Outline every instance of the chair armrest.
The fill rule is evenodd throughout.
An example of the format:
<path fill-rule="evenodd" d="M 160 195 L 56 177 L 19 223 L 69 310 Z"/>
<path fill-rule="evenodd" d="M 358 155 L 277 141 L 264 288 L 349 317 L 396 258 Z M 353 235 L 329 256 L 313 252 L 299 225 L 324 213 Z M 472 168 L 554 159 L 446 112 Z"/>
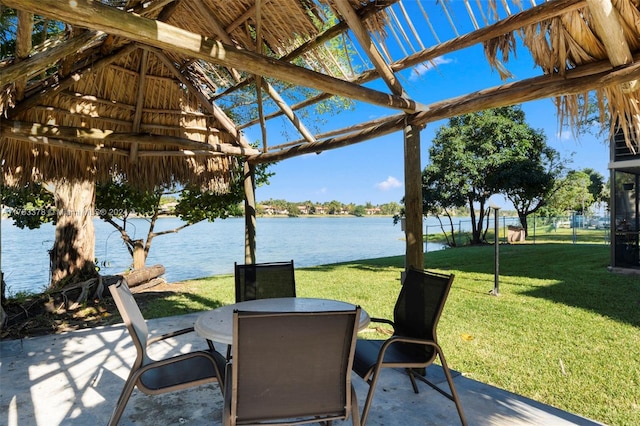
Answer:
<path fill-rule="evenodd" d="M 164 335 L 157 336 L 149 339 L 147 343 L 147 346 L 153 343 L 184 334 L 194 331 L 194 327 L 191 327 L 179 330 L 163 334 Z"/>
<path fill-rule="evenodd" d="M 371 319 L 370 317 L 370 322 L 382 323 L 390 325 L 393 327 L 395 326 L 393 321 L 386 319 L 382 318 L 378 318 L 372 317 Z"/>
<path fill-rule="evenodd" d="M 379 355 L 380 357 L 384 357 L 384 353 L 388 347 L 395 343 L 406 343 L 420 345 L 424 345 L 431 346 L 435 348 L 436 352 L 441 353 L 441 349 L 437 342 L 430 340 L 401 336 L 394 335 L 385 341 L 381 347 Z"/>
<path fill-rule="evenodd" d="M 142 373 L 148 370 L 175 363 L 175 362 L 180 361 L 186 360 L 192 358 L 206 358 L 212 362 L 216 367 L 216 372 L 218 369 L 218 365 L 216 362 L 215 356 L 211 352 L 207 351 L 195 351 L 193 352 L 183 353 L 163 359 L 159 360 L 154 360 L 149 364 L 142 366 L 138 371 Z"/>

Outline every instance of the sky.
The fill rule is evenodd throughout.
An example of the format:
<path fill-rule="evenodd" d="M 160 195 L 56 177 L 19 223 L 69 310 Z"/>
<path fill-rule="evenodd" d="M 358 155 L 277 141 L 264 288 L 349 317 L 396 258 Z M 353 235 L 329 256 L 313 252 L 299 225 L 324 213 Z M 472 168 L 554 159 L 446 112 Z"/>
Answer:
<path fill-rule="evenodd" d="M 293 202 L 310 201 L 319 203 L 333 201 L 362 205 L 369 203 L 376 205 L 392 202 L 400 203 L 404 194 L 404 160 L 402 131 L 353 145 L 323 152 L 319 154 L 309 154 L 282 160 L 269 168 L 275 175 L 269 179 L 271 184 L 256 188 L 256 198 L 259 203 L 272 199 L 282 199 Z M 420 66 L 417 71 L 403 73 L 401 83 L 411 98 L 427 105 L 442 100 L 465 94 L 473 91 L 503 84 L 513 80 L 501 81 L 498 74 L 489 67 L 481 47 L 477 46 L 437 58 L 435 66 Z M 562 158 L 571 160 L 569 167 L 576 170 L 592 168 L 608 178 L 609 149 L 605 139 L 586 134 L 576 138 L 570 130 L 559 125 L 555 106 L 551 98 L 522 104 L 526 121 L 532 128 L 542 130 L 546 136 L 548 144 L 559 152 Z M 359 122 L 395 114 L 399 112 L 358 102 L 353 110 L 340 113 L 330 118 L 326 129 L 337 129 Z M 518 80 L 540 74 L 525 48 L 519 44 L 517 48 L 517 59 L 504 63 L 508 69 Z M 421 132 L 421 169 L 428 164 L 428 151 L 437 129 L 446 124 L 446 119 L 428 124 Z M 250 128 L 245 131 L 249 140 L 260 140 L 260 131 L 256 128 Z M 270 132 L 269 144 L 274 145 L 289 140 L 283 137 L 280 141 L 277 132 Z M 510 208 L 501 197 L 494 197 L 493 202 L 503 208 Z M 389 93 L 387 87 L 378 82 L 368 86 Z M 412 2 L 405 2 L 409 7 Z"/>

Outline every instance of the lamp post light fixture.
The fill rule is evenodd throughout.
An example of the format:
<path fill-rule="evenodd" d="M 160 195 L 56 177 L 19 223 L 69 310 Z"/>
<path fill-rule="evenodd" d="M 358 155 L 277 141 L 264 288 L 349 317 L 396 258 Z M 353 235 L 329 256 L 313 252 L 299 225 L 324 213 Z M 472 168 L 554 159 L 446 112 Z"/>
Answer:
<path fill-rule="evenodd" d="M 488 293 L 494 297 L 499 295 L 499 211 L 500 207 L 494 204 L 490 204 L 489 208 L 494 210 L 494 288 Z"/>

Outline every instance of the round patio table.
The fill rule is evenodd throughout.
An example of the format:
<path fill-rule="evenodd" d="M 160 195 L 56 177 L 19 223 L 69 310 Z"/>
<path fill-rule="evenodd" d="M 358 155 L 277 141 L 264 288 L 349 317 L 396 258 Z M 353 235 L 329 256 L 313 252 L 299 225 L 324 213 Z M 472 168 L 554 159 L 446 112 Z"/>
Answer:
<path fill-rule="evenodd" d="M 194 325 L 196 333 L 206 339 L 224 344 L 231 345 L 233 340 L 233 310 L 245 311 L 272 312 L 308 312 L 341 311 L 355 309 L 355 305 L 345 302 L 330 299 L 287 297 L 286 298 L 275 298 L 246 301 L 224 306 L 202 313 L 197 319 Z M 365 310 L 361 309 L 358 330 L 362 330 L 368 326 L 371 319 Z"/>

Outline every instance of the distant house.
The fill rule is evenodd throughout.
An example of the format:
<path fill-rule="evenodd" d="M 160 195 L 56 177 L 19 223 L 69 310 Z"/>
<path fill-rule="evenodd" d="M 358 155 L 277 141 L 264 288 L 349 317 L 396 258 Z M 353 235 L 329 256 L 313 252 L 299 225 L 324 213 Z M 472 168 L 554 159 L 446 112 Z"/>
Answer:
<path fill-rule="evenodd" d="M 321 206 L 316 206 L 316 214 L 325 214 L 327 213 L 327 209 L 325 207 Z"/>
<path fill-rule="evenodd" d="M 162 214 L 168 215 L 169 214 L 173 214 L 178 203 L 176 201 L 172 201 L 164 204 L 159 207 L 159 213 Z"/>
<path fill-rule="evenodd" d="M 381 213 L 381 209 L 377 207 L 373 208 L 367 208 L 365 211 L 367 215 L 374 215 L 379 214 Z"/>
<path fill-rule="evenodd" d="M 269 205 L 262 205 L 261 207 L 264 215 L 288 215 L 289 211 L 285 208 L 284 209 L 280 209 L 275 206 Z"/>

